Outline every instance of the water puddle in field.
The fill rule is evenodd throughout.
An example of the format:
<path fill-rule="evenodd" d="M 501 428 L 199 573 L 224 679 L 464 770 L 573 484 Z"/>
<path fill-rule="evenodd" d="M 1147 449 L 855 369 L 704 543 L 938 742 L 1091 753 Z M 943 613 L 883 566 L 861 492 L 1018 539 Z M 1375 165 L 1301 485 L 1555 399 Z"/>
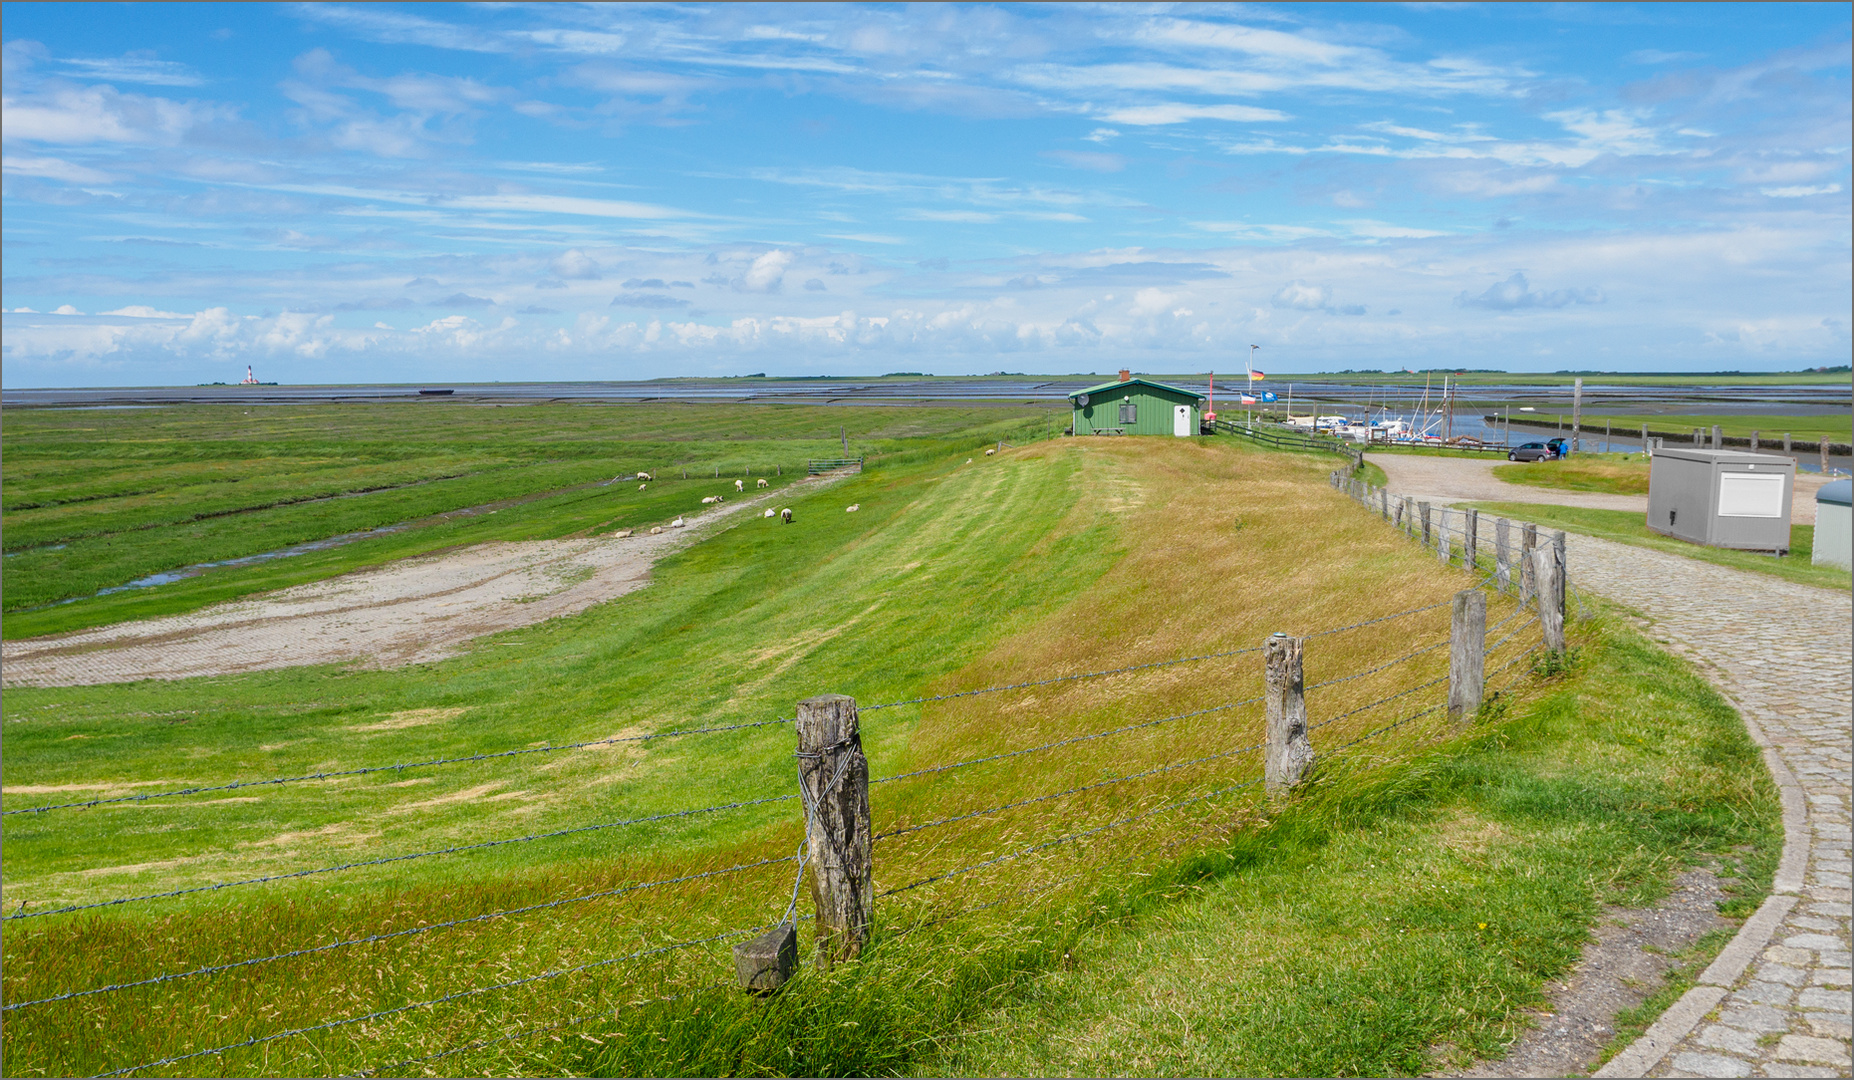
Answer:
<path fill-rule="evenodd" d="M 5 553 L 3 558 L 11 558 L 18 555 L 30 552 L 37 552 L 63 550 L 67 545 L 65 544 L 57 544 L 55 545 L 27 548 Z"/>
<path fill-rule="evenodd" d="M 20 610 L 24 612 L 42 610 L 125 591 L 156 587 L 198 576 L 211 570 L 252 565 L 341 546 L 358 541 L 401 531 L 409 527 L 411 523 L 403 523 L 329 537 L 266 552 L 225 560 L 201 563 L 145 576 L 121 585 L 105 588 L 86 596 L 75 597 Z"/>

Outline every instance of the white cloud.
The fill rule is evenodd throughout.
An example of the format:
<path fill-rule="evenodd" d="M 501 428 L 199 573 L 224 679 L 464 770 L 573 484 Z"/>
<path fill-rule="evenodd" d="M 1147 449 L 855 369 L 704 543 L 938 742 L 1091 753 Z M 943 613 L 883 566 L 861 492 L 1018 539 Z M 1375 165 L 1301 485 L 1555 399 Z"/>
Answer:
<path fill-rule="evenodd" d="M 1354 219 L 1337 222 L 1347 227 L 1354 235 L 1375 239 L 1390 239 L 1397 238 L 1416 239 L 1449 235 L 1445 232 L 1397 225 L 1368 219 Z"/>
<path fill-rule="evenodd" d="M 192 319 L 192 315 L 174 312 L 164 311 L 145 305 L 130 305 L 111 311 L 100 313 L 105 315 L 129 317 L 141 319 Z"/>
<path fill-rule="evenodd" d="M 69 144 L 103 143 L 174 144 L 195 127 L 224 113 L 217 107 L 120 92 L 109 86 L 85 87 L 59 87 L 32 97 L 8 96 L 0 100 L 0 135 L 9 141 L 20 140 Z"/>
<path fill-rule="evenodd" d="M 94 59 L 69 58 L 60 59 L 58 63 L 87 77 L 109 82 L 126 82 L 152 85 L 189 87 L 201 85 L 206 81 L 185 64 L 142 57 L 129 57 Z"/>
<path fill-rule="evenodd" d="M 1504 281 L 1495 283 L 1478 295 L 1470 296 L 1466 290 L 1457 295 L 1454 302 L 1459 306 L 1484 308 L 1503 311 L 1534 309 L 1556 309 L 1575 304 L 1602 304 L 1606 298 L 1601 290 L 1592 288 L 1580 289 L 1564 289 L 1547 292 L 1533 291 L 1523 272 L 1516 272 Z"/>
<path fill-rule="evenodd" d="M 790 253 L 780 250 L 773 250 L 758 256 L 743 275 L 734 282 L 734 289 L 745 292 L 766 293 L 778 290 L 782 282 L 784 271 L 794 260 Z"/>
<path fill-rule="evenodd" d="M 551 269 L 557 277 L 570 280 L 598 280 L 601 276 L 600 267 L 596 260 L 577 249 L 570 249 L 553 259 Z"/>
<path fill-rule="evenodd" d="M 67 304 L 62 304 L 50 313 L 58 315 L 84 315 L 85 313 L 77 309 L 73 305 Z"/>
<path fill-rule="evenodd" d="M 107 184 L 115 179 L 111 174 L 53 157 L 4 156 L 0 161 L 0 170 L 11 174 L 59 180 L 77 184 Z"/>
<path fill-rule="evenodd" d="M 1776 198 L 1799 198 L 1818 195 L 1838 194 L 1843 190 L 1839 184 L 1814 186 L 1791 186 L 1760 189 L 1762 194 Z"/>
<path fill-rule="evenodd" d="M 1152 105 L 1119 107 L 1103 113 L 1101 118 L 1110 122 L 1134 126 L 1153 126 L 1179 124 L 1198 119 L 1210 119 L 1237 122 L 1270 122 L 1287 120 L 1289 116 L 1276 110 L 1237 105 L 1195 105 L 1179 103 L 1165 103 Z"/>

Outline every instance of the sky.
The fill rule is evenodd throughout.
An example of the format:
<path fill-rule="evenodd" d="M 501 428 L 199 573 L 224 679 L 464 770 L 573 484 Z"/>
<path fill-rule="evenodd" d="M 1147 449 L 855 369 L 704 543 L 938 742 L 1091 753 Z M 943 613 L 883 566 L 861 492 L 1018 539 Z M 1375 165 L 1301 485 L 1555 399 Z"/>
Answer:
<path fill-rule="evenodd" d="M 1270 374 L 1355 369 L 1786 371 L 1848 362 L 1851 348 L 1850 11 L 1848 4 L 1364 5 L 232 5 L 5 3 L 0 374 L 8 387 L 188 384 L 256 377 L 285 383 L 625 379 L 672 376 L 1240 370 L 1248 354 Z"/>

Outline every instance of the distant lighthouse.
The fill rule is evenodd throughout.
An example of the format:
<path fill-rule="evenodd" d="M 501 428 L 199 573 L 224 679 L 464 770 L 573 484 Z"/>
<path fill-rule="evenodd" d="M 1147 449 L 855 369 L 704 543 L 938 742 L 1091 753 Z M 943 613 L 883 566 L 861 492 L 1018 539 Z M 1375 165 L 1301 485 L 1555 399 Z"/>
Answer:
<path fill-rule="evenodd" d="M 255 377 L 251 366 L 247 365 L 247 375 L 240 385 L 257 385 L 258 381 Z"/>

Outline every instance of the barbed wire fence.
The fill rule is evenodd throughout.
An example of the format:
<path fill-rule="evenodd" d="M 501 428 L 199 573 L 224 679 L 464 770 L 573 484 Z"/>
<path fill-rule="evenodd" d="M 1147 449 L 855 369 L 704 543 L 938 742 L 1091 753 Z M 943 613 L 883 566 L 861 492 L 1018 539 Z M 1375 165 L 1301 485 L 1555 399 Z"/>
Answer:
<path fill-rule="evenodd" d="M 734 984 L 763 991 L 791 977 L 798 958 L 789 944 L 803 916 L 817 923 L 819 965 L 857 953 L 879 924 L 924 926 L 1101 877 L 1097 854 L 1132 851 L 1131 861 L 1189 824 L 1205 828 L 1292 796 L 1319 767 L 1380 744 L 1401 732 L 1443 735 L 1465 729 L 1485 702 L 1507 692 L 1530 671 L 1529 657 L 1563 650 L 1563 535 L 1544 544 L 1501 523 L 1488 561 L 1473 516 L 1454 522 L 1428 508 L 1359 485 L 1347 492 L 1472 575 L 1473 583 L 1450 599 L 1295 636 L 1279 634 L 1241 648 L 866 705 L 833 694 L 801 702 L 792 717 L 314 773 L 305 773 L 5 810 L 44 822 L 109 807 L 336 778 L 378 777 L 664 739 L 702 739 L 792 724 L 798 735 L 799 790 L 270 874 L 7 914 L 0 922 L 10 937 L 41 926 L 98 929 L 104 915 L 181 910 L 195 915 L 208 895 L 594 833 L 701 819 L 795 802 L 798 851 L 778 837 L 764 855 L 467 914 L 88 985 L 50 987 L 12 976 L 0 1014 L 10 1035 L 35 1027 L 138 1022 L 140 993 L 178 993 L 225 975 L 252 979 L 270 968 L 427 940 L 469 928 L 503 925 L 518 933 L 535 919 L 637 897 L 689 898 L 691 889 L 728 889 L 746 908 L 784 914 L 724 929 L 637 924 L 635 946 L 479 983 L 458 972 L 455 988 L 390 1000 L 358 1000 L 313 1019 L 313 1000 L 269 1011 L 305 1017 L 224 1040 L 190 1038 L 138 1061 L 99 1057 L 105 1077 L 254 1065 L 238 1054 L 296 1048 L 285 1065 L 266 1055 L 263 1068 L 301 1071 L 330 1058 L 320 1039 L 339 1036 L 385 1050 L 368 1074 L 412 1069 L 611 1017 L 615 1005 L 600 1005 L 563 1020 L 546 1016 L 421 1055 L 393 1043 L 394 1023 L 410 1016 L 589 975 L 613 977 L 632 1002 L 670 1000 L 681 992 L 669 977 L 641 996 L 637 979 L 613 975 L 686 956 L 694 986 L 714 988 L 721 946 L 733 946 Z M 1112 725 L 1030 746 L 871 776 L 861 742 L 861 716 L 1195 665 L 1257 660 L 1263 692 Z M 1307 685 L 1303 662 L 1335 636 L 1363 630 L 1416 645 L 1397 655 Z M 1424 616 L 1450 607 L 1447 629 L 1429 641 Z M 1172 752 L 1144 757 L 1129 739 L 1160 740 Z M 1000 763 L 1008 763 L 1014 798 L 996 799 Z M 1066 857 L 1083 864 L 1063 874 L 1052 860 Z M 1098 746 L 1109 764 L 1076 758 Z M 1039 793 L 1034 780 L 1044 773 L 1060 781 Z M 1508 609 L 1489 626 L 1489 599 Z M 801 913 L 800 892 L 808 879 L 811 904 Z M 910 807 L 930 803 L 939 812 L 917 816 Z M 971 769 L 975 782 L 946 788 Z M 1024 821 L 1032 807 L 1053 817 Z M 1355 483 L 1335 473 L 1334 487 Z"/>

